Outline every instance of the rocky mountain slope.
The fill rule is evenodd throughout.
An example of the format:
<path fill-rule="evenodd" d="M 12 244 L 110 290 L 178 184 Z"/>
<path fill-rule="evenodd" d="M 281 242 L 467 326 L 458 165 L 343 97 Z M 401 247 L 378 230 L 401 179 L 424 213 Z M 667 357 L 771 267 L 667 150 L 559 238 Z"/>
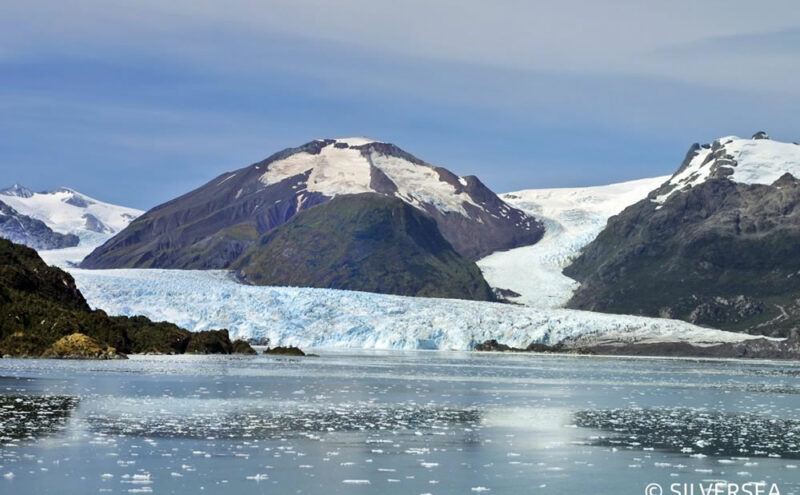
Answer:
<path fill-rule="evenodd" d="M 111 268 L 134 267 L 149 268 L 216 269 L 227 268 L 266 232 L 287 222 L 297 213 L 345 194 L 374 193 L 397 198 L 432 217 L 442 235 L 460 255 L 474 260 L 494 251 L 535 243 L 542 237 L 543 227 L 536 219 L 506 204 L 474 177 L 458 177 L 445 169 L 430 165 L 391 144 L 360 138 L 316 140 L 299 147 L 286 149 L 254 165 L 222 175 L 196 190 L 152 209 L 85 259 L 81 266 L 88 268 Z"/>
<path fill-rule="evenodd" d="M 749 139 L 725 137 L 707 145 L 693 145 L 680 168 L 667 182 L 643 199 L 609 220 L 607 226 L 564 273 L 582 284 L 570 301 L 568 307 L 608 312 L 671 317 L 713 327 L 770 335 L 789 335 L 800 323 L 800 207 L 800 145 L 772 141 L 762 132 Z"/>
<path fill-rule="evenodd" d="M 88 343 L 101 349 L 103 357 L 122 353 L 157 352 L 164 353 L 180 353 L 193 350 L 212 352 L 231 352 L 232 346 L 226 330 L 192 333 L 166 322 L 154 322 L 142 316 L 129 317 L 123 316 L 110 317 L 103 311 L 91 309 L 69 274 L 58 268 L 46 265 L 33 249 L 0 238 L 0 355 L 33 357 L 44 356 L 68 357 L 70 342 L 81 344 L 75 350 L 83 357 Z"/>
<path fill-rule="evenodd" d="M 485 300 L 493 300 L 493 292 L 474 263 L 457 254 L 440 233 L 433 218 L 397 198 L 369 193 L 341 195 L 327 202 L 299 213 L 284 224 L 270 231 L 244 253 L 233 265 L 242 280 L 259 285 L 314 287 L 355 290 L 388 294 Z"/>
<path fill-rule="evenodd" d="M 55 232 L 42 221 L 21 214 L 13 208 L 0 200 L 0 237 L 39 250 L 59 249 L 78 245 L 80 239 L 72 234 L 64 234 Z"/>

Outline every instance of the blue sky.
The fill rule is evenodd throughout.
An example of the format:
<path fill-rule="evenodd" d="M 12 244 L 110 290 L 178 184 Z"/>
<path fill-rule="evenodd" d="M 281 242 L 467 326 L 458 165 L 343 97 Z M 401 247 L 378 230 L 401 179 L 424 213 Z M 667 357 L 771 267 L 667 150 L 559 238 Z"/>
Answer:
<path fill-rule="evenodd" d="M 226 171 L 246 166 L 281 149 L 321 137 L 364 135 L 394 143 L 425 160 L 463 175 L 475 174 L 495 190 L 601 184 L 674 172 L 691 143 L 730 134 L 748 135 L 763 129 L 779 140 L 800 141 L 800 10 L 793 1 L 742 1 L 666 2 L 565 0 L 560 3 L 524 1 L 293 1 L 115 0 L 37 1 L 6 0 L 0 7 L 0 185 L 18 182 L 38 190 L 68 186 L 104 200 L 145 209 L 172 198 Z"/>

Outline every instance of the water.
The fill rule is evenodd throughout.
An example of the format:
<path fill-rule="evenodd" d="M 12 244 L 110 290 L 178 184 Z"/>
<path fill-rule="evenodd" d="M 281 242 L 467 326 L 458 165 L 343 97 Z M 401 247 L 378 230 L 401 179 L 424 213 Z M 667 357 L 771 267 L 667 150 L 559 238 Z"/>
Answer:
<path fill-rule="evenodd" d="M 721 480 L 735 485 L 758 481 L 784 494 L 800 494 L 800 365 L 780 363 L 423 352 L 322 353 L 320 358 L 284 359 L 270 357 L 136 356 L 127 361 L 94 362 L 0 359 L 0 494 L 177 493 L 265 494 L 292 493 L 469 494 L 473 493 L 640 494 L 649 483 L 660 483 L 667 494 L 671 483 L 704 484 Z"/>

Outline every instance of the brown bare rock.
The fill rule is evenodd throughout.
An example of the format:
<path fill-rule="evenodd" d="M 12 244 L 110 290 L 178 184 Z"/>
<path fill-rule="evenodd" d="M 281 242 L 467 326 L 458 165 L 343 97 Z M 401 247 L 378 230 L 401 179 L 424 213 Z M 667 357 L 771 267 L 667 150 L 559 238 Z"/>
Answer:
<path fill-rule="evenodd" d="M 90 337 L 80 333 L 75 333 L 62 338 L 57 341 L 45 351 L 42 357 L 47 358 L 74 359 L 127 359 L 125 355 L 117 352 L 115 348 L 98 342 Z"/>

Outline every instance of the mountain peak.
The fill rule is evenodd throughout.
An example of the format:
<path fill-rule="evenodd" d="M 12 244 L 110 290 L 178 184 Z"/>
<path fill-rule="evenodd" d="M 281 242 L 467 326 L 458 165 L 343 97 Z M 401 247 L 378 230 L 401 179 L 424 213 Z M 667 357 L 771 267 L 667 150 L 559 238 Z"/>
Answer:
<path fill-rule="evenodd" d="M 341 143 L 346 144 L 350 147 L 355 147 L 377 142 L 380 142 L 365 136 L 354 136 L 356 137 L 337 138 L 333 140 L 337 143 Z"/>
<path fill-rule="evenodd" d="M 467 205 L 482 208 L 465 190 L 466 180 L 442 169 L 430 165 L 394 145 L 365 138 L 345 138 L 320 140 L 287 150 L 256 165 L 259 170 L 265 167 L 259 179 L 264 187 L 292 182 L 291 187 L 301 193 L 318 193 L 327 197 L 345 194 L 358 194 L 372 192 L 396 196 L 408 203 L 424 210 L 423 204 L 435 205 L 439 210 L 468 216 Z"/>
<path fill-rule="evenodd" d="M 24 198 L 28 198 L 32 197 L 34 193 L 29 189 L 17 183 L 16 183 L 10 187 L 0 190 L 0 194 L 8 196 L 12 196 Z"/>
<path fill-rule="evenodd" d="M 800 145 L 772 140 L 765 132 L 760 131 L 748 139 L 732 136 L 722 137 L 709 144 L 692 146 L 681 168 L 659 190 L 653 202 L 662 203 L 674 192 L 686 190 L 712 179 L 726 179 L 737 183 L 770 185 L 787 173 L 800 178 Z"/>
<path fill-rule="evenodd" d="M 544 226 L 533 217 L 507 204 L 474 177 L 461 177 L 443 168 L 431 165 L 390 143 L 376 141 L 365 137 L 318 139 L 297 147 L 287 148 L 247 167 L 220 175 L 199 188 L 153 209 L 84 260 L 82 266 L 88 268 L 129 267 L 225 269 L 263 234 L 284 224 L 300 212 L 319 206 L 339 196 L 365 194 L 373 198 L 384 196 L 398 199 L 433 219 L 442 235 L 459 255 L 474 260 L 496 251 L 535 243 L 542 237 Z M 169 252 L 160 250 L 169 244 Z"/>

